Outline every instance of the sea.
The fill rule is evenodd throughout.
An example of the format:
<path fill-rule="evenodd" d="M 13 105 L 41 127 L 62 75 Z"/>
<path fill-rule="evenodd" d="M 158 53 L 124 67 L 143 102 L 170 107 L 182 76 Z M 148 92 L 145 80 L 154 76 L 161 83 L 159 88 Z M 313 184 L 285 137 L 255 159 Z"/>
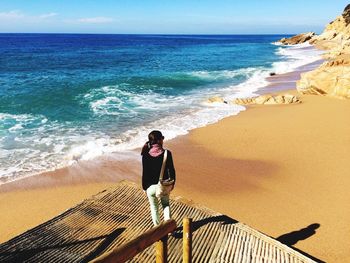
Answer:
<path fill-rule="evenodd" d="M 122 153 L 142 146 L 147 139 L 147 134 L 154 129 L 161 130 L 167 139 L 186 134 L 189 130 L 216 122 L 228 116 L 239 114 L 245 107 L 228 103 L 209 103 L 208 99 L 217 95 L 229 101 L 235 98 L 254 96 L 268 83 L 266 79 L 272 72 L 279 74 L 293 71 L 299 67 L 320 59 L 320 52 L 305 44 L 287 47 L 276 44 L 276 40 L 289 35 L 148 35 L 82 34 L 0 34 L 0 183 L 70 165 L 83 160 L 90 160 L 103 155 L 117 152 Z"/>

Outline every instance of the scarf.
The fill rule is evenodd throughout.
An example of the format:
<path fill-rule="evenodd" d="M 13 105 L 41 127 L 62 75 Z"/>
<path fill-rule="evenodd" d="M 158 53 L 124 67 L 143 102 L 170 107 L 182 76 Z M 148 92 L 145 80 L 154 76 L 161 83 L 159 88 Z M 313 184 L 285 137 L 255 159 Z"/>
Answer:
<path fill-rule="evenodd" d="M 161 145 L 157 144 L 153 144 L 155 145 L 152 145 L 150 151 L 149 149 L 149 154 L 153 157 L 157 157 L 163 153 L 164 151 L 164 150 Z"/>

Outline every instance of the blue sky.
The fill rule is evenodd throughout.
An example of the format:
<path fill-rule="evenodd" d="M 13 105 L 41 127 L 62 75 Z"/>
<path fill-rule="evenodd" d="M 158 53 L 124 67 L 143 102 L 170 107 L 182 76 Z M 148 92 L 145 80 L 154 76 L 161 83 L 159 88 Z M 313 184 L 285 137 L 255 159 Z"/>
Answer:
<path fill-rule="evenodd" d="M 255 34 L 297 33 L 307 31 L 321 32 L 326 24 L 340 14 L 349 2 L 340 0 L 327 1 L 317 0 L 247 0 L 243 1 L 227 0 L 101 0 L 0 0 L 0 33 L 10 32 L 85 33 L 152 33 L 186 34 Z"/>

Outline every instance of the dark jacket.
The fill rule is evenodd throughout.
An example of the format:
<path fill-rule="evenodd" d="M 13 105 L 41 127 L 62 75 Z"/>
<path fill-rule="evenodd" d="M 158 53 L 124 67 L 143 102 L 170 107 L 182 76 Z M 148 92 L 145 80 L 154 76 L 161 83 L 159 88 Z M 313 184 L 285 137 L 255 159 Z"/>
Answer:
<path fill-rule="evenodd" d="M 160 155 L 156 157 L 153 157 L 147 152 L 142 155 L 142 165 L 143 169 L 142 178 L 142 186 L 145 191 L 148 187 L 154 184 L 158 184 L 160 173 L 161 168 L 164 156 L 164 152 Z M 176 180 L 175 170 L 173 162 L 172 154 L 168 149 L 167 154 L 167 159 L 163 177 L 163 179 L 168 179 L 168 178 Z"/>

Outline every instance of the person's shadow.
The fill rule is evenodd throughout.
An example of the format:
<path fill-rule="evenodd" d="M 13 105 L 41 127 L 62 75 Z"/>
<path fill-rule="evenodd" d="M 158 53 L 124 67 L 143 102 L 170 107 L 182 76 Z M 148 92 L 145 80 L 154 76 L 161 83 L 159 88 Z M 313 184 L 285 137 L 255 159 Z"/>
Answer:
<path fill-rule="evenodd" d="M 297 248 L 293 247 L 298 241 L 304 240 L 310 237 L 315 234 L 316 234 L 316 229 L 320 228 L 320 224 L 316 223 L 315 223 L 299 230 L 284 234 L 275 239 L 286 245 L 292 248 L 302 254 L 308 257 L 317 262 L 319 262 L 323 263 L 324 261 L 321 260 L 312 256 L 305 252 Z"/>
<path fill-rule="evenodd" d="M 291 246 L 295 245 L 298 241 L 307 239 L 308 238 L 316 233 L 316 228 L 317 230 L 320 226 L 320 224 L 316 223 L 315 223 L 299 230 L 290 232 L 291 233 L 284 234 L 278 237 L 277 240 L 286 245 Z"/>

